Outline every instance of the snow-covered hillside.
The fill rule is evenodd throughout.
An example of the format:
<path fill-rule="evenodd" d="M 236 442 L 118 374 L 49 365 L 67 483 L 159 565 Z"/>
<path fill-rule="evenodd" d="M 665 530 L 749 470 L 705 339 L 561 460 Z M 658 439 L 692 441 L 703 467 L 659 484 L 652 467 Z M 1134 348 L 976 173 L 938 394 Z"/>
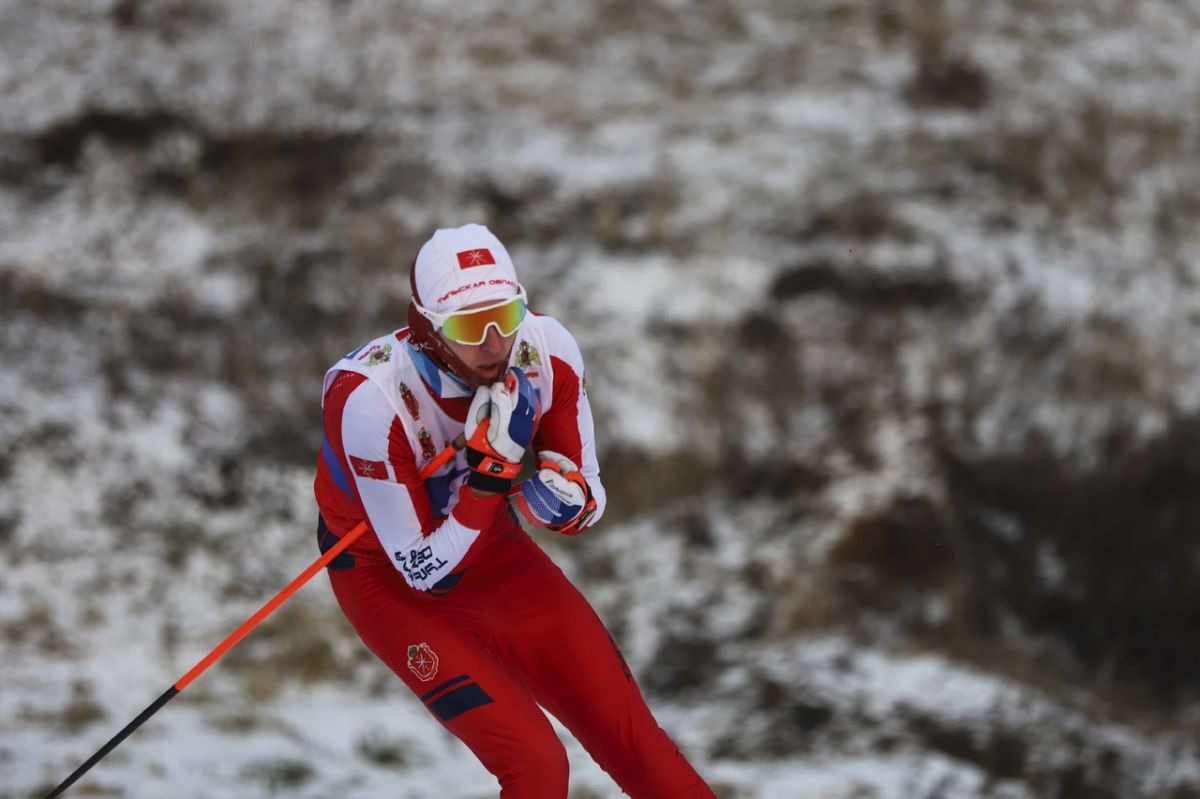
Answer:
<path fill-rule="evenodd" d="M 71 771 L 316 556 L 312 483 L 321 374 L 341 353 L 404 322 L 408 263 L 433 228 L 480 220 L 507 242 L 536 308 L 565 319 L 583 346 L 611 508 L 602 524 L 579 540 L 537 535 L 609 623 L 662 722 L 723 797 L 1172 797 L 1200 796 L 1200 212 L 1200 4 L 1194 0 L 1074 3 L 1063 0 L 643 2 L 384 2 L 380 0 L 0 0 L 0 623 L 0 798 L 41 795 Z M 91 772 L 73 795 L 147 797 L 478 797 L 496 794 L 491 776 L 411 700 L 342 619 L 322 575 Z M 615 787 L 564 731 L 572 759 L 572 799 L 615 796 Z"/>

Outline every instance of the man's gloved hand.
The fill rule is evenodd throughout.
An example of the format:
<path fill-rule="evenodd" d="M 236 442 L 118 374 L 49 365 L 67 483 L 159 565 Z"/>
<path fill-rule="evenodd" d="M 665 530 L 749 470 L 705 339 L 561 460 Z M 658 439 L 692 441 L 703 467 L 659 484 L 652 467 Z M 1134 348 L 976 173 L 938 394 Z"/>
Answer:
<path fill-rule="evenodd" d="M 488 492 L 506 492 L 519 472 L 522 457 L 533 436 L 540 411 L 540 403 L 531 383 L 520 368 L 510 366 L 503 381 L 478 388 L 467 415 L 465 430 L 467 458 L 471 470 L 466 483 L 476 490 Z"/>
<path fill-rule="evenodd" d="M 520 491 L 514 501 L 518 510 L 531 524 L 567 534 L 577 534 L 583 531 L 595 513 L 596 505 L 589 486 L 576 465 L 571 460 L 556 452 L 545 450 L 539 454 L 540 470 L 520 484 Z"/>

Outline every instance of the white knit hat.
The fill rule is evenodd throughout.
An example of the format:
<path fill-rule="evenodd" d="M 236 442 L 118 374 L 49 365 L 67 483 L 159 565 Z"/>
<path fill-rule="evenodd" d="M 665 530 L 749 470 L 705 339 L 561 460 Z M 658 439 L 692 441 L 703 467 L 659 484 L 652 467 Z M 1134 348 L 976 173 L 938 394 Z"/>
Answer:
<path fill-rule="evenodd" d="M 520 290 L 512 260 L 504 246 L 485 226 L 472 223 L 456 228 L 438 229 L 419 251 L 414 265 L 413 280 L 422 307 L 440 313 L 456 311 L 468 305 L 515 296 Z"/>

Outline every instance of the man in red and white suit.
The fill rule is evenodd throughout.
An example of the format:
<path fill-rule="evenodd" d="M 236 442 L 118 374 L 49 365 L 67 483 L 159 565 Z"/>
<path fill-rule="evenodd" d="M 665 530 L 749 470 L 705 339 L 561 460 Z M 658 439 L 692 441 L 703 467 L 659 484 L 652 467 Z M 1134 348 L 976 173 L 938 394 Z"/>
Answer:
<path fill-rule="evenodd" d="M 568 790 L 568 758 L 542 708 L 557 717 L 626 793 L 636 799 L 715 796 L 652 716 L 621 653 L 588 602 L 518 524 L 508 497 L 530 523 L 569 535 L 579 534 L 601 518 L 605 507 L 581 351 L 571 335 L 557 319 L 527 312 L 526 297 L 506 248 L 483 226 L 438 230 L 419 252 L 412 268 L 409 326 L 368 343 L 344 357 L 326 374 L 322 407 L 324 438 L 315 486 L 321 516 L 317 535 L 323 552 L 364 519 L 370 529 L 330 564 L 329 575 L 338 603 L 362 639 L 445 727 L 462 740 L 499 781 L 502 797 L 564 799 Z M 455 457 L 423 480 L 422 469 L 458 439 L 467 443 Z M 518 480 L 525 451 L 533 453 L 534 472 Z"/>

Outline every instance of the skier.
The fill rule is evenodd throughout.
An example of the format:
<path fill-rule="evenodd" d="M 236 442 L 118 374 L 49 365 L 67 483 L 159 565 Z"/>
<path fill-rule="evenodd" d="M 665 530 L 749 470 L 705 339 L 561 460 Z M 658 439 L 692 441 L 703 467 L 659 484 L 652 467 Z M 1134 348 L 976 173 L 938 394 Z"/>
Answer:
<path fill-rule="evenodd" d="M 569 788 L 566 752 L 539 705 L 560 720 L 625 792 L 636 799 L 715 796 L 652 716 L 621 653 L 588 602 L 516 522 L 508 497 L 529 523 L 568 535 L 578 535 L 603 516 L 606 498 L 600 477 L 581 352 L 572 336 L 557 319 L 527 312 L 527 297 L 504 245 L 481 224 L 438 230 L 420 250 L 412 267 L 408 327 L 376 339 L 339 360 L 326 374 L 322 407 L 324 435 L 315 487 L 320 513 L 317 536 L 323 552 L 363 519 L 371 528 L 328 566 L 336 599 L 366 646 L 393 670 L 441 724 L 464 742 L 501 784 L 501 797 L 564 799 Z M 461 435 L 466 439 L 464 450 L 422 482 L 419 471 Z M 535 460 L 531 475 L 520 481 L 522 460 L 528 450 Z"/>

